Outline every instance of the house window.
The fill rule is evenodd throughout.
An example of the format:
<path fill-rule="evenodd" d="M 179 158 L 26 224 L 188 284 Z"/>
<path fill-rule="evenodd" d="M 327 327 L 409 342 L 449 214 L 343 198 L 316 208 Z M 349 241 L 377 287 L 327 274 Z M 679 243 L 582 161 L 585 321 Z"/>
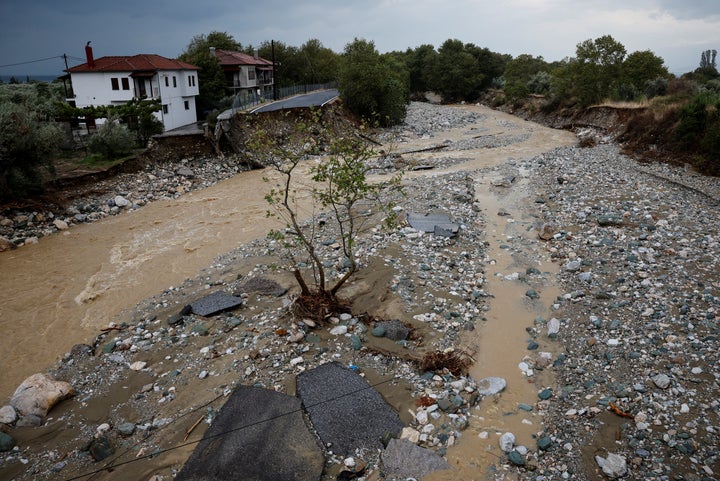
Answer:
<path fill-rule="evenodd" d="M 111 82 L 112 90 L 119 90 L 119 82 L 118 78 L 111 78 Z"/>
<path fill-rule="evenodd" d="M 125 77 L 121 79 L 122 89 L 123 90 L 130 90 L 129 81 L 130 80 L 126 77 Z"/>
<path fill-rule="evenodd" d="M 169 110 L 169 108 L 167 104 L 165 105 L 163 105 L 162 108 L 163 114 L 168 114 Z"/>
<path fill-rule="evenodd" d="M 256 79 L 256 75 L 254 70 L 248 70 L 248 79 L 250 80 L 254 80 Z"/>
<path fill-rule="evenodd" d="M 184 103 L 185 110 L 189 110 L 190 109 L 189 102 L 188 100 L 185 100 Z"/>
<path fill-rule="evenodd" d="M 173 76 L 173 87 L 176 88 L 177 86 L 177 81 L 175 76 Z"/>
<path fill-rule="evenodd" d="M 194 75 L 190 75 L 189 77 L 188 75 L 188 86 L 190 87 L 194 87 L 195 85 L 195 79 Z"/>
<path fill-rule="evenodd" d="M 169 87 L 169 79 L 166 75 L 164 79 L 165 81 L 165 86 L 168 87 Z"/>

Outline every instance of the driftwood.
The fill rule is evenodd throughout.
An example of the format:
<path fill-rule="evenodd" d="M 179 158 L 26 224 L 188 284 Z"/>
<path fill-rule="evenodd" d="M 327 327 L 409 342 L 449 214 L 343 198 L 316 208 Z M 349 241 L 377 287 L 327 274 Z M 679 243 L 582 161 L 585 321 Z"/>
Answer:
<path fill-rule="evenodd" d="M 417 153 L 440 150 L 449 147 L 449 145 L 448 144 L 444 144 L 440 145 L 431 147 L 403 152 L 399 155 Z"/>

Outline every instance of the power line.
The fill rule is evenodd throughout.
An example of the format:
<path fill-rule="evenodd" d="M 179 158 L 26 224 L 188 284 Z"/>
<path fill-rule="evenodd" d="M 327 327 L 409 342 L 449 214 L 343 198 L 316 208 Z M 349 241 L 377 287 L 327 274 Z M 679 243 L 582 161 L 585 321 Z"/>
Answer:
<path fill-rule="evenodd" d="M 29 64 L 42 62 L 55 59 L 59 59 L 63 58 L 63 54 L 58 56 L 50 57 L 42 59 L 28 61 L 10 64 L 2 65 L 0 65 L 0 68 L 10 67 Z"/>
<path fill-rule="evenodd" d="M 201 439 L 184 443 L 171 447 L 154 451 L 153 453 L 145 455 L 126 461 L 115 464 L 109 464 L 102 468 L 80 475 L 70 478 L 65 479 L 65 481 L 74 481 L 91 476 L 126 465 L 161 455 L 174 450 L 197 444 L 205 440 L 220 438 L 238 431 L 246 429 L 296 413 L 303 412 L 303 407 L 287 412 L 226 431 L 221 432 L 211 436 L 203 436 Z M 327 403 L 335 401 L 381 385 L 395 380 L 394 377 L 344 394 L 333 398 L 321 401 L 304 407 L 307 409 Z M 185 415 L 190 414 L 212 403 L 220 397 L 218 397 Z M 186 416 L 182 415 L 178 420 Z"/>

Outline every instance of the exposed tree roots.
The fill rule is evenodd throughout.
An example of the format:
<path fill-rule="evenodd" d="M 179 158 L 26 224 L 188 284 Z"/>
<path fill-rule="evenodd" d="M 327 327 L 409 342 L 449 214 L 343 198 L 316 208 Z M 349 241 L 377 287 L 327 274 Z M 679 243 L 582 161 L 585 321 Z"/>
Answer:
<path fill-rule="evenodd" d="M 425 354 L 419 364 L 422 371 L 441 371 L 446 368 L 454 375 L 459 376 L 467 374 L 471 361 L 464 353 L 455 351 L 446 352 L 436 351 Z"/>
<path fill-rule="evenodd" d="M 295 300 L 294 307 L 296 314 L 302 317 L 309 318 L 319 323 L 327 322 L 328 318 L 335 314 L 350 311 L 350 302 L 333 295 L 329 292 L 325 291 L 312 291 L 302 295 Z"/>

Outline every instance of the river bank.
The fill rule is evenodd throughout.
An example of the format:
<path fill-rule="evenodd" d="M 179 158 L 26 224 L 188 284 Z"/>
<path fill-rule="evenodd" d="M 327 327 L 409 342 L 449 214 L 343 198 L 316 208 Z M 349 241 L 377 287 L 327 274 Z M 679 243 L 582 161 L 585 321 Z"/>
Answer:
<path fill-rule="evenodd" d="M 373 231 L 363 241 L 363 270 L 346 294 L 355 300 L 353 313 L 322 329 L 287 316 L 286 304 L 295 287 L 290 275 L 278 268 L 275 248 L 265 240 L 244 243 L 205 263 L 202 272 L 165 285 L 152 296 L 126 306 L 125 326 L 119 320 L 94 343 L 97 356 L 86 357 L 80 349 L 67 355 L 53 368 L 56 375 L 73 383 L 79 395 L 59 405 L 40 426 L 10 429 L 19 447 L 2 458 L 0 469 L 11 479 L 69 479 L 114 464 L 141 459 L 94 475 L 94 479 L 170 479 L 193 448 L 182 440 L 196 418 L 209 419 L 235 383 L 256 384 L 292 394 L 292 374 L 332 359 L 359 368 L 371 381 L 393 380 L 377 388 L 418 436 L 417 443 L 446 457 L 454 470 L 432 474 L 429 479 L 602 479 L 595 455 L 618 462 L 632 478 L 667 479 L 678 475 L 713 476 L 717 471 L 717 339 L 718 205 L 708 197 L 678 184 L 694 181 L 688 173 L 658 166 L 650 175 L 610 144 L 584 149 L 573 147 L 573 136 L 475 106 L 450 108 L 413 104 L 407 124 L 387 135 L 397 153 L 444 145 L 440 150 L 405 154 L 377 163 L 378 174 L 421 166 L 406 173 L 407 198 L 400 204 L 404 212 L 443 212 L 461 227 L 456 238 L 435 237 L 404 226 L 392 232 Z M 246 304 L 231 315 L 171 322 L 186 303 L 215 289 L 242 294 Z M 424 378 L 413 358 L 432 349 L 469 353 L 477 361 L 469 378 L 442 372 Z M 418 336 L 403 344 L 374 336 L 362 313 L 410 323 Z M 100 428 L 110 435 L 116 454 L 97 464 L 84 448 Z M 477 378 L 496 374 L 508 379 L 506 392 L 473 400 Z M 357 454 L 367 465 L 366 479 L 377 479 L 382 471 L 376 453 Z M 288 293 L 249 289 L 248 282 L 259 277 L 277 284 Z M 330 458 L 326 478 L 333 479 L 344 460 Z M 509 431 L 517 440 L 503 451 L 499 440 Z M 187 438 L 197 441 L 208 425 L 202 422 Z M 90 325 L 89 333 L 108 326 L 108 316 Z M 457 395 L 459 406 L 430 409 Z M 712 179 L 699 178 L 703 191 L 718 186 Z M 508 343 L 488 358 L 488 344 Z M 101 303 L 106 294 L 90 299 L 89 304 Z M 611 412 L 611 403 L 630 418 Z M 184 249 L 184 264 L 195 250 Z"/>

